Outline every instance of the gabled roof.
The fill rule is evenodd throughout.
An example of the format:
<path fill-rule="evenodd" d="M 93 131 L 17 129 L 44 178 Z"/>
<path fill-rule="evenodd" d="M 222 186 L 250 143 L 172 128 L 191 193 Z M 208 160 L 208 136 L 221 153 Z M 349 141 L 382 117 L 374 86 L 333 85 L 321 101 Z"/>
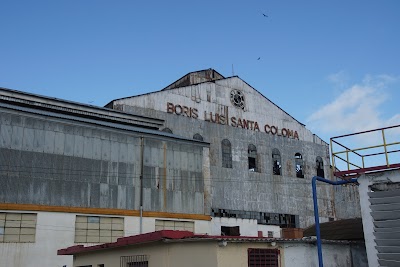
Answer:
<path fill-rule="evenodd" d="M 134 96 L 125 97 L 112 100 L 104 106 L 107 107 L 112 108 L 113 102 L 117 101 L 151 94 L 167 90 L 169 90 L 192 85 L 196 85 L 204 83 L 214 82 L 220 80 L 224 80 L 234 78 L 238 78 L 247 85 L 257 92 L 267 100 L 294 120 L 303 126 L 305 125 L 296 119 L 272 101 L 265 96 L 260 92 L 238 76 L 225 77 L 213 69 L 211 68 L 209 69 L 191 72 L 183 76 L 179 79 L 168 86 L 160 90 L 147 93 L 141 94 Z"/>
<path fill-rule="evenodd" d="M 258 243 L 267 243 L 274 242 L 281 243 L 285 242 L 308 243 L 316 244 L 316 239 L 311 238 L 293 239 L 273 238 L 246 236 L 215 236 L 204 234 L 195 234 L 192 232 L 187 231 L 165 230 L 159 231 L 132 236 L 124 237 L 120 238 L 115 242 L 85 247 L 86 246 L 80 245 L 72 246 L 67 248 L 58 250 L 56 255 L 74 255 L 82 253 L 111 249 L 129 246 L 142 245 L 148 243 L 160 242 L 164 243 L 179 242 L 190 242 L 213 241 L 217 242 L 222 241 L 241 243 L 257 242 Z M 348 244 L 348 241 L 343 241 L 323 240 L 323 243 L 329 243 Z"/>
<path fill-rule="evenodd" d="M 163 89 L 161 90 L 166 90 L 178 88 L 201 83 L 213 81 L 221 79 L 225 79 L 225 77 L 213 69 L 211 68 L 209 69 L 191 72 L 185 75 L 179 79 Z"/>

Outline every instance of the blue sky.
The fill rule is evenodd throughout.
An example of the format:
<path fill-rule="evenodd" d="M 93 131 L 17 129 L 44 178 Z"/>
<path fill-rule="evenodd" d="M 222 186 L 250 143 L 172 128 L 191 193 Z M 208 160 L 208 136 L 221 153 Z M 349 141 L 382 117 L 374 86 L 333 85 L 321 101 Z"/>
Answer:
<path fill-rule="evenodd" d="M 232 76 L 232 64 L 234 73 L 258 90 L 326 141 L 333 136 L 392 125 L 400 123 L 399 97 L 400 89 L 400 1 L 393 0 L 313 1 L 182 1 L 54 0 L 42 1 L 0 0 L 0 86 L 33 93 L 102 106 L 114 99 L 159 90 L 189 72 L 212 67 L 225 76 Z"/>

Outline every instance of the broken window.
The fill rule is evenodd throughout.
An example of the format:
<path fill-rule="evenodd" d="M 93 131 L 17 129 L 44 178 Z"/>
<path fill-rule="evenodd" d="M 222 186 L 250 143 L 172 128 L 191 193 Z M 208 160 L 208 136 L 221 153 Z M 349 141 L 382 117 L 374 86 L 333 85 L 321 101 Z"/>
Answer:
<path fill-rule="evenodd" d="M 240 236 L 240 227 L 238 226 L 221 226 L 221 236 Z"/>
<path fill-rule="evenodd" d="M 295 156 L 295 161 L 296 173 L 296 177 L 299 178 L 304 178 L 303 163 L 303 159 L 301 154 L 300 153 L 296 153 Z"/>
<path fill-rule="evenodd" d="M 272 152 L 273 168 L 273 174 L 276 175 L 281 175 L 281 157 L 280 153 L 278 149 L 274 148 Z"/>
<path fill-rule="evenodd" d="M 317 176 L 324 178 L 324 166 L 322 158 L 319 155 L 316 159 Z"/>
<path fill-rule="evenodd" d="M 222 167 L 228 168 L 232 168 L 232 157 L 231 144 L 229 140 L 225 139 L 221 141 L 222 151 Z"/>
<path fill-rule="evenodd" d="M 193 137 L 194 140 L 203 141 L 203 138 L 200 134 L 196 133 Z"/>
<path fill-rule="evenodd" d="M 161 131 L 169 133 L 173 134 L 171 133 L 173 133 L 171 129 L 167 128 L 165 128 Z"/>
<path fill-rule="evenodd" d="M 249 171 L 253 172 L 257 172 L 256 160 L 257 158 L 257 150 L 255 145 L 251 144 L 248 147 L 248 167 Z"/>

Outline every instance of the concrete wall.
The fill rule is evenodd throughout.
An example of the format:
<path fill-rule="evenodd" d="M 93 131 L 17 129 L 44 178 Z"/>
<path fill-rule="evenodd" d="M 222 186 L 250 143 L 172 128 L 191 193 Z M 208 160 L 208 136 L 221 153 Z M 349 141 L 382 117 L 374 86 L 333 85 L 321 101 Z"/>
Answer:
<path fill-rule="evenodd" d="M 288 114 L 267 99 L 254 89 L 237 77 L 217 81 L 157 92 L 134 97 L 117 100 L 113 102 L 114 108 L 133 113 L 165 119 L 165 126 L 172 130 L 176 134 L 191 138 L 197 133 L 203 136 L 204 140 L 211 143 L 210 152 L 211 178 L 211 195 L 213 208 L 277 213 L 299 215 L 300 219 L 299 227 L 305 227 L 314 223 L 311 184 L 312 177 L 316 175 L 316 156 L 323 158 L 325 178 L 330 178 L 330 162 L 328 145 Z M 330 218 L 352 218 L 359 214 L 359 209 L 349 209 L 335 208 L 335 193 L 332 186 L 318 184 L 319 209 L 322 223 Z M 209 121 L 210 112 L 221 114 L 228 118 L 235 117 L 258 122 L 260 130 L 244 129 L 240 127 L 232 127 L 230 119 L 224 124 Z M 222 168 L 221 143 L 222 139 L 229 139 L 232 145 L 232 152 L 233 168 Z M 280 129 L 285 128 L 298 132 L 299 139 L 295 139 L 271 134 L 264 131 L 264 124 L 274 125 Z M 232 89 L 240 89 L 245 95 L 246 105 L 244 110 L 234 107 L 230 101 L 230 93 Z M 279 149 L 282 157 L 282 176 L 272 175 L 272 150 L 275 148 Z M 248 144 L 254 144 L 257 149 L 257 162 L 258 172 L 248 172 Z M 197 110 L 198 117 L 183 112 L 179 115 L 167 112 L 167 102 Z M 296 178 L 294 153 L 301 153 L 303 157 L 305 178 Z M 339 195 L 343 201 L 350 201 L 357 192 L 350 191 Z"/>
<path fill-rule="evenodd" d="M 263 237 L 268 237 L 268 231 L 273 232 L 273 238 L 281 238 L 281 227 L 274 225 L 265 225 L 257 224 L 257 220 L 248 219 L 232 218 L 223 218 L 213 217 L 210 223 L 211 231 L 211 235 L 221 235 L 221 226 L 231 226 L 229 227 L 240 226 L 240 236 L 258 236 L 258 232 L 261 231 Z"/>
<path fill-rule="evenodd" d="M 33 212 L 37 214 L 36 238 L 34 243 L 0 243 L 0 267 L 4 267 L 46 266 L 61 267 L 65 265 L 68 267 L 72 267 L 73 256 L 57 256 L 57 250 L 75 245 L 74 241 L 75 233 L 75 221 L 76 215 L 97 216 L 108 216 L 101 214 L 81 214 L 71 213 L 49 212 Z M 124 236 L 128 236 L 140 234 L 139 231 L 140 218 L 131 216 L 110 216 L 113 217 L 120 217 L 124 218 Z M 155 232 L 155 220 L 159 219 L 168 220 L 172 220 L 167 218 L 145 217 L 143 220 L 143 233 Z M 210 225 L 208 221 L 196 220 L 184 220 L 187 221 L 193 221 L 195 225 L 195 233 L 200 234 L 210 233 Z M 0 210 L 0 212 L 22 212 L 20 211 Z M 85 246 L 95 244 L 85 243 Z M 114 265 L 105 265 L 109 267 Z"/>
<path fill-rule="evenodd" d="M 237 242 L 228 242 L 223 245 L 219 246 L 218 241 L 212 240 L 210 241 L 204 241 L 177 243 L 158 243 L 139 245 L 123 248 L 81 254 L 77 254 L 74 266 L 78 266 L 91 265 L 95 266 L 102 263 L 106 266 L 118 266 L 120 256 L 125 255 L 149 255 L 149 267 L 165 267 L 169 266 L 180 267 L 201 267 L 205 266 L 214 267 L 248 267 L 248 248 L 273 249 L 280 249 L 280 254 L 278 260 L 279 267 L 303 267 L 318 266 L 318 260 L 317 251 L 315 245 L 304 243 L 297 243 L 291 242 L 275 244 L 268 242 L 264 243 L 248 242 L 241 243 Z M 350 266 L 359 267 L 363 265 L 352 265 L 351 258 L 350 245 L 346 244 L 324 244 L 324 266 L 331 267 L 346 267 Z"/>
<path fill-rule="evenodd" d="M 138 255 L 149 255 L 149 267 L 166 267 L 170 266 L 179 267 L 185 267 L 189 266 L 194 267 L 204 267 L 202 266 L 218 267 L 216 249 L 217 245 L 207 242 L 207 244 L 195 242 L 175 243 L 164 244 L 161 242 L 158 243 L 146 244 L 139 246 L 126 247 L 124 248 L 90 253 L 77 256 L 73 266 L 83 266 L 88 265 L 97 266 L 97 264 L 105 264 L 105 266 L 119 266 L 121 256 Z"/>

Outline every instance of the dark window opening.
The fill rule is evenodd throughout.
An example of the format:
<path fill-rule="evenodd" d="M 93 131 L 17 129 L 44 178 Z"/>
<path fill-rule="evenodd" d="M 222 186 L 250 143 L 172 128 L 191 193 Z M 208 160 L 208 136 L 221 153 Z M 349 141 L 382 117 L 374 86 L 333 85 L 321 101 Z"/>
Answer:
<path fill-rule="evenodd" d="M 296 153 L 295 156 L 296 175 L 297 178 L 304 178 L 303 163 L 303 159 L 301 154 L 300 153 Z"/>
<path fill-rule="evenodd" d="M 318 176 L 324 178 L 324 166 L 322 158 L 318 156 L 316 159 L 317 177 Z"/>
<path fill-rule="evenodd" d="M 273 168 L 273 174 L 276 175 L 281 175 L 281 158 L 280 153 L 278 149 L 274 148 L 272 152 Z"/>
<path fill-rule="evenodd" d="M 248 267 L 279 267 L 278 263 L 279 251 L 278 249 L 261 249 L 249 248 L 248 251 Z"/>
<path fill-rule="evenodd" d="M 276 213 L 262 212 L 249 211 L 224 209 L 212 208 L 211 211 L 211 217 L 228 218 L 253 219 L 257 220 L 257 224 L 266 225 L 278 225 L 284 228 L 299 228 L 299 216 L 297 215 Z"/>
<path fill-rule="evenodd" d="M 249 171 L 253 172 L 257 172 L 257 166 L 256 162 L 257 154 L 257 150 L 255 146 L 251 144 L 248 147 L 248 167 Z"/>
<path fill-rule="evenodd" d="M 194 140 L 203 141 L 203 138 L 200 134 L 196 133 L 193 137 Z"/>
<path fill-rule="evenodd" d="M 225 139 L 221 141 L 222 151 L 222 167 L 228 168 L 232 168 L 232 159 L 231 144 L 229 140 Z"/>
<path fill-rule="evenodd" d="M 240 227 L 238 226 L 228 227 L 230 226 L 221 226 L 221 236 L 240 236 Z"/>

